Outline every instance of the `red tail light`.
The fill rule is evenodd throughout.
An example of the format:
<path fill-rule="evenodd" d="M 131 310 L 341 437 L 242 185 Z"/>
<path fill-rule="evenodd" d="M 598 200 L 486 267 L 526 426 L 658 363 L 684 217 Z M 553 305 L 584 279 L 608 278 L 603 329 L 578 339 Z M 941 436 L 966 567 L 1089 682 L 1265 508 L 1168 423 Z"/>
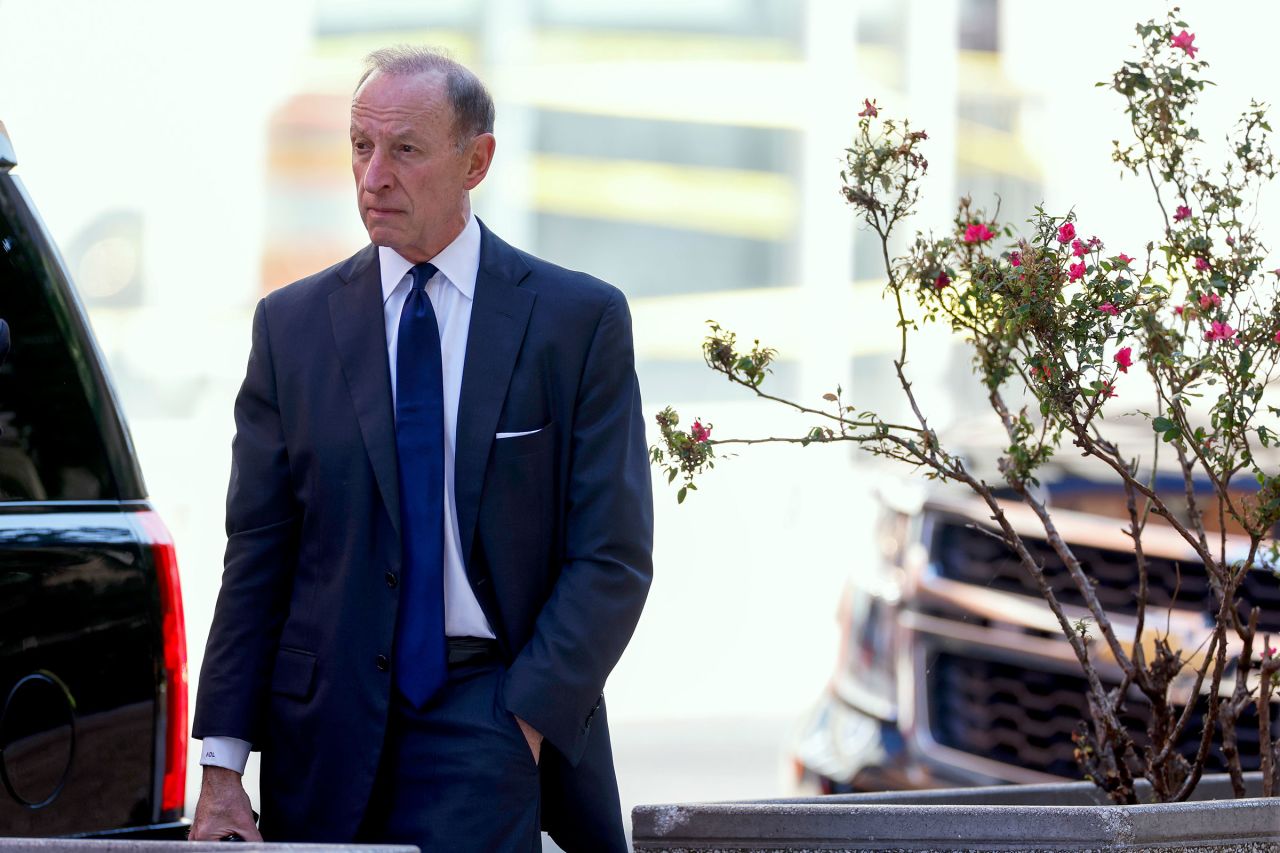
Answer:
<path fill-rule="evenodd" d="M 164 746 L 160 814 L 162 820 L 176 820 L 184 810 L 188 737 L 188 690 L 187 651 L 184 614 L 175 548 L 170 534 L 158 515 L 153 511 L 144 511 L 135 515 L 150 544 L 161 601 L 164 675 L 164 733 L 160 741 Z"/>

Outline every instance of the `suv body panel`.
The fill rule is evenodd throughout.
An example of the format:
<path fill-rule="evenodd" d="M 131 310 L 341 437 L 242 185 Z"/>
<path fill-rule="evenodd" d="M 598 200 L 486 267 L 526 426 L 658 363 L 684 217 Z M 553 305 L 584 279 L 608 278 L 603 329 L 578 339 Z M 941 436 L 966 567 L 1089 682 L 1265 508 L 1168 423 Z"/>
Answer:
<path fill-rule="evenodd" d="M 7 359 L 0 359 L 0 835 L 180 837 L 183 804 L 161 806 L 170 722 L 185 728 L 187 720 L 170 721 L 170 683 L 185 685 L 185 671 L 175 680 L 165 654 L 185 662 L 185 637 L 165 637 L 166 612 L 181 601 L 162 601 L 158 542 L 142 514 L 153 513 L 129 433 L 82 306 L 56 248 L 19 178 L 9 170 L 17 159 L 0 124 L 0 318 L 8 322 L 13 342 Z"/>

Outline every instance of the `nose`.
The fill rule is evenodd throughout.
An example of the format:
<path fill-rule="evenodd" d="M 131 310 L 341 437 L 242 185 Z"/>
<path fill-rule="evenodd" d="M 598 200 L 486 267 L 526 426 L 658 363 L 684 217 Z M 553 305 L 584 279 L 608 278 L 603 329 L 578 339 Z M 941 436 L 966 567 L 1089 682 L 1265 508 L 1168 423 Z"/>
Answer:
<path fill-rule="evenodd" d="M 381 149 L 375 148 L 366 161 L 365 169 L 361 181 L 361 187 L 364 192 L 376 195 L 392 186 L 393 178 L 392 173 L 386 158 Z"/>

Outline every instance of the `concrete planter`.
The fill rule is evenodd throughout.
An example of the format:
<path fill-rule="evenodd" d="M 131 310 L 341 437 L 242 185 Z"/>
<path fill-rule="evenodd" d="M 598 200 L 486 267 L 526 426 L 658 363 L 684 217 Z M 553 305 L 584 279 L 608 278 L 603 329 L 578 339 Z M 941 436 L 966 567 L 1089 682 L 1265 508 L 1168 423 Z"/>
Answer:
<path fill-rule="evenodd" d="M 1187 803 L 1111 806 L 1092 783 L 1009 786 L 913 792 L 892 792 L 744 802 L 639 806 L 633 810 L 634 850 L 645 851 L 740 853 L 746 851 L 929 851 L 938 853 L 996 851 L 1075 851 L 1143 851 L 1147 853 L 1216 851 L 1280 853 L 1280 798 L 1261 798 L 1261 774 L 1248 775 L 1250 799 L 1231 799 L 1230 782 L 1223 776 L 1206 777 L 1196 791 L 1196 800 Z"/>

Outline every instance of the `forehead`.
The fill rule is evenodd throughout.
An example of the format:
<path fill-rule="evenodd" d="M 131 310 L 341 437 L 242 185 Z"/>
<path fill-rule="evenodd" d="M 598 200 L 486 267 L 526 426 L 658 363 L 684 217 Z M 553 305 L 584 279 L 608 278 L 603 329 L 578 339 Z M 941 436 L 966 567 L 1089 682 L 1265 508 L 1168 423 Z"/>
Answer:
<path fill-rule="evenodd" d="M 351 107 L 351 122 L 353 127 L 366 131 L 401 132 L 448 132 L 452 127 L 453 113 L 447 97 L 446 81 L 443 74 L 433 73 L 414 75 L 390 75 L 375 71 L 354 95 Z"/>

